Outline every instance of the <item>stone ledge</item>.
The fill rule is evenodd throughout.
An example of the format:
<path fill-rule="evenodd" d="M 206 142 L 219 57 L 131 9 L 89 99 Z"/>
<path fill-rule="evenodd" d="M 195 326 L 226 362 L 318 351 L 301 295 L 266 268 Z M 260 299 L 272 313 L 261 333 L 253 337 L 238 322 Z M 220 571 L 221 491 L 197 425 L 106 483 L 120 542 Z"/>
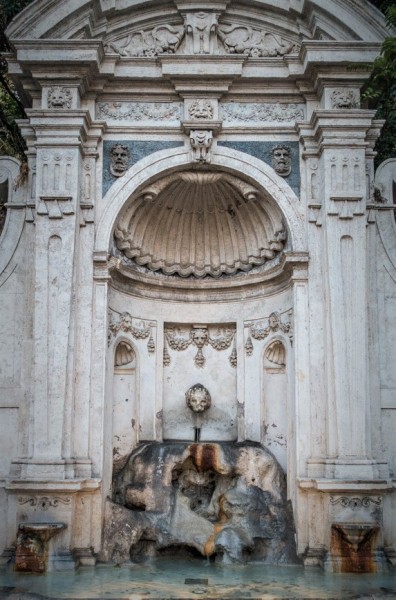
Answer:
<path fill-rule="evenodd" d="M 342 492 L 367 493 L 385 493 L 390 492 L 396 488 L 396 481 L 383 479 L 375 480 L 347 480 L 319 478 L 318 479 L 310 478 L 299 478 L 297 481 L 299 488 L 305 490 L 313 490 L 328 493 Z"/>
<path fill-rule="evenodd" d="M 48 493 L 53 492 L 65 492 L 69 493 L 78 492 L 93 492 L 100 489 L 101 483 L 101 479 L 89 479 L 57 480 L 42 480 L 15 479 L 11 480 L 6 480 L 4 488 L 12 493 L 29 492 L 44 492 Z"/>

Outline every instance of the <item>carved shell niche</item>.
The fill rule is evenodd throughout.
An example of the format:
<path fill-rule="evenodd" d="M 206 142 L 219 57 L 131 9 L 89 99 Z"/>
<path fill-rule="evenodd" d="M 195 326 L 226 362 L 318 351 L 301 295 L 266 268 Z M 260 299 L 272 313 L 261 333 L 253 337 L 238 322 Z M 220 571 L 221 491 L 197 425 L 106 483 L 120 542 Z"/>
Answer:
<path fill-rule="evenodd" d="M 265 358 L 270 362 L 280 367 L 284 367 L 286 363 L 286 353 L 284 345 L 281 341 L 276 340 L 267 346 L 264 354 Z"/>
<path fill-rule="evenodd" d="M 121 341 L 118 345 L 115 352 L 115 359 L 114 363 L 115 367 L 117 367 L 129 365 L 133 362 L 135 358 L 135 354 L 133 349 L 127 342 Z"/>
<path fill-rule="evenodd" d="M 286 236 L 279 211 L 260 192 L 247 183 L 227 173 L 200 172 L 183 172 L 163 179 L 152 185 L 131 200 L 128 207 L 118 222 L 115 230 L 116 246 L 130 259 L 153 271 L 162 271 L 165 275 L 193 276 L 199 278 L 209 275 L 215 277 L 234 274 L 240 271 L 247 271 L 272 259 L 282 252 Z"/>

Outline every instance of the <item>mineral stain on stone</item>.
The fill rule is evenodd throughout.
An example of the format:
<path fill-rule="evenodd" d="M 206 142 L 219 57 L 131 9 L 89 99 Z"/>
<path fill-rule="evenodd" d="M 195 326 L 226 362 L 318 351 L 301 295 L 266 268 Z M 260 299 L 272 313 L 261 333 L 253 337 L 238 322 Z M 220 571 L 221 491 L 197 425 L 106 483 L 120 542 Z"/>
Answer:
<path fill-rule="evenodd" d="M 113 475 L 113 500 L 106 503 L 103 559 L 121 563 L 139 556 L 139 560 L 159 556 L 165 551 L 198 552 L 203 557 L 215 557 L 216 561 L 227 563 L 260 560 L 270 564 L 297 563 L 292 512 L 286 494 L 286 480 L 283 472 L 273 455 L 259 444 L 251 442 L 233 443 L 150 442 L 142 444 L 127 457 L 124 468 Z"/>
<path fill-rule="evenodd" d="M 376 535 L 378 532 L 378 526 L 372 526 L 358 523 L 350 524 L 333 524 L 331 530 L 331 554 L 338 559 L 335 566 L 335 572 L 350 573 L 375 573 L 377 569 L 373 556 L 375 545 Z"/>

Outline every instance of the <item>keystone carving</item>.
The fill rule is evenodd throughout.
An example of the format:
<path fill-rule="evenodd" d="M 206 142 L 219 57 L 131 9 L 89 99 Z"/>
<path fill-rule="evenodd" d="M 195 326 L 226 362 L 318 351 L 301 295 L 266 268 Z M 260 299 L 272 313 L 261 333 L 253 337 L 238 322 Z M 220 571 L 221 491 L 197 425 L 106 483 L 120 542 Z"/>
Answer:
<path fill-rule="evenodd" d="M 196 367 L 201 368 L 205 367 L 206 360 L 203 354 L 203 348 L 208 345 L 218 351 L 226 350 L 233 344 L 235 336 L 235 329 L 225 328 L 218 328 L 215 336 L 211 336 L 207 325 L 197 325 L 191 327 L 187 337 L 183 336 L 180 329 L 174 327 L 165 329 L 164 360 L 164 366 L 170 366 L 171 359 L 167 349 L 167 344 L 173 351 L 184 351 L 191 345 L 195 346 L 197 350 L 194 360 Z M 229 359 L 231 367 L 235 367 L 237 359 L 235 343 Z"/>
<path fill-rule="evenodd" d="M 214 114 L 213 104 L 210 101 L 202 99 L 198 99 L 193 101 L 188 110 L 189 114 L 192 119 L 212 119 Z"/>
<path fill-rule="evenodd" d="M 200 11 L 196 13 L 189 13 L 184 16 L 185 22 L 185 29 L 187 49 L 187 53 L 194 54 L 209 54 L 213 53 L 216 36 L 218 29 L 218 13 L 208 13 Z"/>
<path fill-rule="evenodd" d="M 65 108 L 70 109 L 72 102 L 72 95 L 70 89 L 64 87 L 56 86 L 49 89 L 47 95 L 47 104 L 48 108 L 62 109 Z"/>
<path fill-rule="evenodd" d="M 193 152 L 193 156 L 195 161 L 205 163 L 210 163 L 211 161 L 210 151 L 212 146 L 213 140 L 213 135 L 212 131 L 204 130 L 191 130 L 190 135 L 190 141 Z"/>

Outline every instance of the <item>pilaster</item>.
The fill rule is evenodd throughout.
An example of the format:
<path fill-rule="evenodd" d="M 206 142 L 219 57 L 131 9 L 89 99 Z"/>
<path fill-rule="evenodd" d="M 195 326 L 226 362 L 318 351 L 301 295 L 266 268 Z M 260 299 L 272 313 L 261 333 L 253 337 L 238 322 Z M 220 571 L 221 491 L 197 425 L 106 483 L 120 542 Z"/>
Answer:
<path fill-rule="evenodd" d="M 35 132 L 36 138 L 35 144 L 37 153 L 35 205 L 34 306 L 33 342 L 34 352 L 33 379 L 33 403 L 31 436 L 31 457 L 21 462 L 21 476 L 34 478 L 65 479 L 74 477 L 74 459 L 71 444 L 72 417 L 74 390 L 75 342 L 76 280 L 77 276 L 80 217 L 80 184 L 82 144 L 90 124 L 85 112 L 74 110 L 50 111 L 38 111 L 30 110 L 30 125 Z"/>
<path fill-rule="evenodd" d="M 311 174 L 308 205 L 310 222 L 321 228 L 321 250 L 324 262 L 322 274 L 322 301 L 327 308 L 324 318 L 324 375 L 326 383 L 326 399 L 327 441 L 326 456 L 323 461 L 310 460 L 311 474 L 319 474 L 321 469 L 317 464 L 322 462 L 322 474 L 328 477 L 359 479 L 371 479 L 376 477 L 377 471 L 372 457 L 367 415 L 368 399 L 368 376 L 367 372 L 368 350 L 367 280 L 366 187 L 366 152 L 368 144 L 366 137 L 371 127 L 374 114 L 368 110 L 323 110 L 314 112 L 308 130 L 300 129 L 305 143 L 306 158 L 315 161 L 315 168 Z"/>

